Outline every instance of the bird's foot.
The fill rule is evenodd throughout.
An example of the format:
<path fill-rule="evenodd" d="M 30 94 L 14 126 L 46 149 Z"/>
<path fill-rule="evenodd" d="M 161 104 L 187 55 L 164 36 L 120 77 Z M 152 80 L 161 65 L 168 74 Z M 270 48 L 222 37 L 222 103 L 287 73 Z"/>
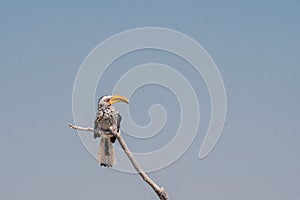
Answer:
<path fill-rule="evenodd" d="M 111 167 L 111 166 L 104 163 L 99 163 L 99 166 L 102 167 L 102 166 L 105 167 Z"/>

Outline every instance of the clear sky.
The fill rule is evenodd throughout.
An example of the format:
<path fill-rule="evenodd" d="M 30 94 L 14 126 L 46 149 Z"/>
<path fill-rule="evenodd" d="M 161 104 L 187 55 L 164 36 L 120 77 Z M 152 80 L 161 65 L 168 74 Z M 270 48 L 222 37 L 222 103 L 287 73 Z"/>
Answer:
<path fill-rule="evenodd" d="M 199 132 L 192 145 L 181 158 L 170 166 L 149 174 L 157 183 L 165 187 L 171 199 L 188 199 L 265 200 L 300 199 L 300 133 L 299 128 L 300 114 L 300 63 L 299 59 L 300 45 L 300 1 L 186 1 L 181 3 L 173 1 L 150 1 L 142 3 L 138 1 L 103 2 L 99 1 L 28 1 L 2 1 L 0 8 L 0 70 L 1 112 L 0 157 L 1 161 L 0 182 L 0 199 L 12 200 L 21 199 L 25 200 L 80 199 L 156 199 L 155 193 L 135 174 L 121 173 L 112 169 L 100 168 L 92 156 L 87 152 L 74 131 L 67 127 L 67 123 L 73 121 L 72 108 L 72 90 L 77 71 L 84 59 L 92 49 L 102 41 L 114 34 L 133 28 L 151 26 L 170 28 L 186 34 L 193 38 L 205 48 L 215 61 L 223 77 L 227 94 L 227 118 L 221 138 L 209 156 L 202 160 L 197 157 L 210 116 L 209 99 L 205 84 L 194 75 L 191 69 L 184 72 L 187 78 L 198 91 L 197 95 L 201 100 L 201 119 Z M 162 146 L 173 137 L 174 130 L 178 126 L 177 103 L 171 100 L 174 96 L 164 88 L 152 85 L 137 90 L 131 105 L 132 115 L 138 124 L 147 124 L 149 120 L 147 113 L 149 106 L 161 100 L 170 116 L 165 127 L 157 138 L 142 140 L 126 137 L 129 146 L 136 152 L 146 152 Z M 96 92 L 98 96 L 109 93 L 117 76 L 123 75 L 115 68 L 123 66 L 128 70 L 138 64 L 150 62 L 166 62 L 179 70 L 179 59 L 166 53 L 148 50 L 131 54 L 115 62 Z"/>

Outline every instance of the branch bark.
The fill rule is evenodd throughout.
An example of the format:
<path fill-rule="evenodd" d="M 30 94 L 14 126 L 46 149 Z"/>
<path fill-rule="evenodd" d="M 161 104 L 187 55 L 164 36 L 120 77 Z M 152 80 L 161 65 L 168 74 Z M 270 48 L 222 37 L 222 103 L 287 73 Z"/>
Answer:
<path fill-rule="evenodd" d="M 166 192 L 163 187 L 159 187 L 143 170 L 129 149 L 124 140 L 122 136 L 120 131 L 118 132 L 114 132 L 112 129 L 111 131 L 113 135 L 115 135 L 119 142 L 122 148 L 130 160 L 135 169 L 145 182 L 149 184 L 149 185 L 155 192 L 159 198 L 161 200 L 168 200 L 168 197 Z M 72 128 L 76 130 L 88 131 L 91 132 L 95 133 L 96 131 L 98 134 L 98 131 L 93 129 L 93 128 L 88 127 L 84 127 L 76 126 L 70 123 L 68 125 Z"/>

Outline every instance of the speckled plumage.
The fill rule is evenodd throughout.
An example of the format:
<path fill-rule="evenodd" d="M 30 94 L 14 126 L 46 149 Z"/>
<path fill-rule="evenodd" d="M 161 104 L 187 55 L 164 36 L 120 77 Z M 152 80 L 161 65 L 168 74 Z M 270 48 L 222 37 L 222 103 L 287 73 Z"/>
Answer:
<path fill-rule="evenodd" d="M 100 100 L 105 97 L 103 97 L 99 99 L 98 106 L 98 110 L 94 124 L 94 130 L 99 130 L 100 134 L 94 133 L 94 137 L 95 139 L 99 137 L 101 137 L 100 142 L 100 144 L 98 156 L 98 160 L 101 166 L 112 166 L 115 164 L 116 160 L 114 152 L 113 144 L 117 138 L 111 134 L 110 128 L 111 126 L 113 131 L 114 130 L 119 131 L 121 119 L 121 117 L 117 110 L 112 106 L 111 105 L 101 104 Z"/>

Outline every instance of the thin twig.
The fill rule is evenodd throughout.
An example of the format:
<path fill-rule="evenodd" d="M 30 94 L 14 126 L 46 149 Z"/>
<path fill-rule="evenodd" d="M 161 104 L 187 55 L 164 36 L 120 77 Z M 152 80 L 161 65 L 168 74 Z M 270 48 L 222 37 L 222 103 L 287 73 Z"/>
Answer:
<path fill-rule="evenodd" d="M 168 200 L 168 197 L 166 192 L 163 187 L 159 187 L 143 170 L 127 146 L 122 136 L 120 131 L 118 132 L 113 132 L 113 135 L 115 135 L 119 142 L 122 148 L 130 160 L 135 169 L 146 183 L 148 183 L 153 189 L 161 200 Z M 70 123 L 68 125 L 72 128 L 76 130 L 79 130 L 93 132 L 98 131 L 93 129 L 93 128 L 88 127 L 84 127 L 76 126 Z"/>
<path fill-rule="evenodd" d="M 84 127 L 76 126 L 70 123 L 69 122 L 68 126 L 76 130 L 88 131 L 93 132 L 94 132 L 94 129 L 89 127 Z"/>

